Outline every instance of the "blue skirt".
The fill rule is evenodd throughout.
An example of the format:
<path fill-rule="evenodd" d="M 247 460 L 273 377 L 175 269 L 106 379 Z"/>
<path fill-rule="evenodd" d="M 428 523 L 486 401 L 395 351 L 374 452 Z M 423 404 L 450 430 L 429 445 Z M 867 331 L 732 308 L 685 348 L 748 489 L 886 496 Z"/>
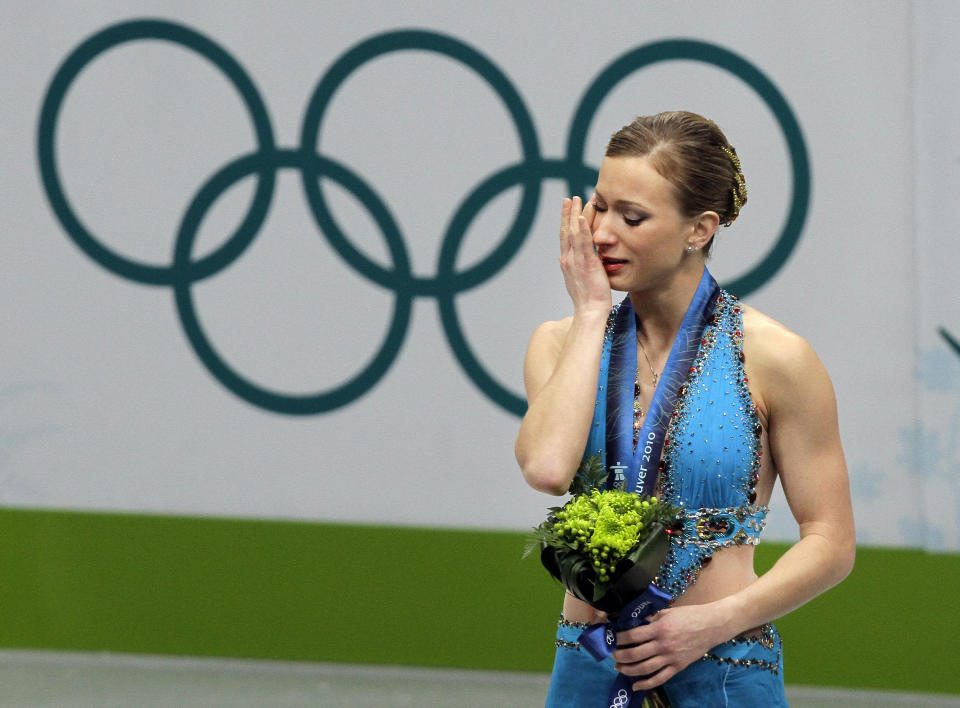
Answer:
<path fill-rule="evenodd" d="M 673 708 L 729 707 L 734 708 L 778 708 L 788 706 L 784 691 L 781 637 L 773 625 L 765 625 L 760 629 L 714 647 L 701 658 L 667 681 L 662 688 Z M 580 649 L 577 639 L 583 627 L 561 621 L 557 636 L 557 648 L 546 708 L 607 708 L 607 694 L 616 676 L 612 657 L 598 663 L 587 652 Z"/>

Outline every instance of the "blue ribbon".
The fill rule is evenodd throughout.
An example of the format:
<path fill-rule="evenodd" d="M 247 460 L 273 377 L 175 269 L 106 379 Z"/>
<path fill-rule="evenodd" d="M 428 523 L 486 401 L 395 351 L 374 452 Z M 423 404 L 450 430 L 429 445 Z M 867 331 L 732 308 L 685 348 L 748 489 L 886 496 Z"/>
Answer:
<path fill-rule="evenodd" d="M 618 614 L 613 622 L 594 624 L 585 629 L 579 637 L 579 643 L 596 661 L 601 661 L 610 656 L 617 649 L 616 632 L 625 630 L 648 623 L 645 618 L 666 607 L 672 599 L 670 595 L 661 590 L 651 583 L 638 598 L 626 605 Z M 643 677 L 630 677 L 618 673 L 608 695 L 608 707 L 613 708 L 641 708 L 646 691 L 633 691 L 632 683 Z"/>
<path fill-rule="evenodd" d="M 665 435 L 683 384 L 687 378 L 700 346 L 704 330 L 715 308 L 720 289 L 706 267 L 682 321 L 651 403 L 635 449 L 633 445 L 634 373 L 637 367 L 636 320 L 631 301 L 628 296 L 615 309 L 604 340 L 595 409 L 584 458 L 600 454 L 609 472 L 607 488 L 620 488 L 642 495 L 651 495 L 655 488 Z M 617 647 L 615 633 L 648 623 L 644 619 L 669 605 L 672 597 L 651 583 L 642 593 L 619 612 L 613 622 L 591 625 L 580 636 L 580 645 L 598 661 L 608 658 Z M 633 692 L 632 685 L 637 679 L 618 674 L 608 697 L 608 708 L 641 708 L 646 691 Z"/>
<path fill-rule="evenodd" d="M 714 309 L 720 288 L 706 268 L 683 319 L 653 397 L 635 449 L 633 445 L 633 408 L 634 398 L 633 375 L 637 368 L 636 321 L 630 297 L 623 299 L 615 315 L 613 335 L 607 338 L 604 349 L 610 348 L 608 370 L 601 369 L 601 386 L 606 385 L 605 427 L 606 431 L 606 464 L 614 475 L 608 483 L 608 488 L 616 486 L 641 495 L 650 495 L 655 490 L 664 438 L 682 386 L 697 355 L 703 332 Z M 610 380 L 610 370 L 621 380 L 615 385 Z M 600 392 L 597 408 L 604 397 Z M 600 426 L 593 424 L 591 433 Z M 587 455 L 593 451 L 588 446 Z"/>

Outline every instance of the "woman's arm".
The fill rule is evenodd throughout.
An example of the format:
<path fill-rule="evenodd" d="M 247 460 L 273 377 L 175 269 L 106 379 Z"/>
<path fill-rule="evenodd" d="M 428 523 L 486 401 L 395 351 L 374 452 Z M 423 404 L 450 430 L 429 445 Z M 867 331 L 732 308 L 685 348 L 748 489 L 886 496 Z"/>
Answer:
<path fill-rule="evenodd" d="M 834 392 L 827 373 L 811 347 L 803 339 L 764 317 L 745 356 L 752 369 L 751 383 L 758 385 L 767 414 L 770 449 L 789 505 L 799 525 L 800 538 L 769 571 L 743 589 L 714 602 L 663 610 L 647 625 L 622 634 L 622 643 L 640 643 L 638 647 L 616 651 L 618 670 L 630 675 L 656 674 L 634 685 L 645 690 L 661 684 L 701 656 L 711 647 L 795 609 L 842 580 L 852 569 L 855 552 L 855 535 L 847 474 L 839 436 Z"/>
<path fill-rule="evenodd" d="M 848 477 L 840 440 L 834 391 L 828 375 L 818 357 L 806 341 L 772 321 L 762 327 L 777 334 L 762 338 L 757 352 L 758 372 L 763 378 L 768 419 L 770 448 L 787 501 L 799 527 L 800 540 L 781 557 L 771 570 L 742 592 L 728 599 L 729 611 L 749 623 L 739 628 L 738 632 L 787 613 L 844 579 L 853 568 L 856 544 Z"/>
<path fill-rule="evenodd" d="M 526 481 L 535 489 L 557 495 L 564 494 L 569 488 L 584 451 L 594 408 L 604 329 L 612 302 L 608 279 L 599 258 L 594 251 L 590 225 L 594 209 L 589 203 L 581 214 L 579 198 L 563 200 L 560 235 L 561 253 L 560 262 L 566 286 L 574 305 L 574 316 L 560 322 L 548 322 L 539 326 L 532 336 L 525 356 L 524 379 L 529 403 L 515 445 L 515 454 Z"/>

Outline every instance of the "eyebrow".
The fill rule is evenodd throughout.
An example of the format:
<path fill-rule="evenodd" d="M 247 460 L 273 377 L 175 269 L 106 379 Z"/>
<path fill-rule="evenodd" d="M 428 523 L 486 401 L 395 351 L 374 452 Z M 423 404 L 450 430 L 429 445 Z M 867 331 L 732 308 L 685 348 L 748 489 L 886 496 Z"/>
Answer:
<path fill-rule="evenodd" d="M 613 208 L 622 209 L 626 207 L 634 207 L 646 211 L 650 211 L 650 209 L 641 203 L 620 199 L 613 202 Z M 597 189 L 593 192 L 602 199 L 606 201 Z"/>
<path fill-rule="evenodd" d="M 634 207 L 644 211 L 650 211 L 647 207 L 640 203 L 626 200 L 617 200 L 613 205 L 615 208 L 622 209 L 626 207 Z"/>

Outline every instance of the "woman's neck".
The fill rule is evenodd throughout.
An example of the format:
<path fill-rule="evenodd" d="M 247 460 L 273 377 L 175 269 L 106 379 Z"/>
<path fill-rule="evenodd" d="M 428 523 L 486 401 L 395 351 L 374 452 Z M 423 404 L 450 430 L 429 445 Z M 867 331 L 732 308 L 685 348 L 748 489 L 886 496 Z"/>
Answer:
<path fill-rule="evenodd" d="M 684 269 L 668 282 L 648 291 L 635 291 L 628 293 L 638 320 L 638 336 L 642 338 L 645 347 L 658 351 L 670 348 L 702 278 L 705 265 L 695 269 Z"/>

